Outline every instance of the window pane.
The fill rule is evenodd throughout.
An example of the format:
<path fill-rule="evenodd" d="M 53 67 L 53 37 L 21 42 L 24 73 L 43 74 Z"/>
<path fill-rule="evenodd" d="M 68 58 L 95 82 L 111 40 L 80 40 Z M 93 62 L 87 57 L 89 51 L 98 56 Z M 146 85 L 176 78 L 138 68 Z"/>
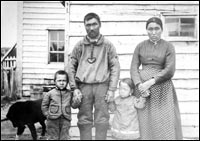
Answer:
<path fill-rule="evenodd" d="M 167 17 L 166 22 L 168 33 L 169 36 L 178 36 L 179 34 L 179 19 L 177 18 L 168 18 Z"/>
<path fill-rule="evenodd" d="M 50 38 L 51 42 L 52 40 L 56 41 L 57 39 L 57 31 L 50 31 Z"/>
<path fill-rule="evenodd" d="M 58 62 L 64 62 L 64 54 L 60 54 L 62 53 L 58 54 Z"/>
<path fill-rule="evenodd" d="M 165 20 L 168 33 L 168 36 L 176 36 L 180 37 L 182 36 L 191 37 L 195 37 L 195 18 L 187 17 L 189 18 L 171 17 L 166 17 L 166 20 Z"/>
<path fill-rule="evenodd" d="M 59 31 L 59 41 L 64 41 L 64 31 Z"/>
<path fill-rule="evenodd" d="M 59 51 L 64 51 L 64 42 L 59 42 L 58 52 Z"/>
<path fill-rule="evenodd" d="M 55 53 L 50 53 L 50 62 L 57 62 L 57 54 Z"/>
<path fill-rule="evenodd" d="M 195 30 L 194 32 L 195 28 L 195 22 L 194 18 L 181 18 L 181 29 L 180 36 L 187 36 L 194 37 L 195 35 Z"/>
<path fill-rule="evenodd" d="M 194 37 L 194 25 L 182 25 L 181 28 L 180 36 L 190 36 Z"/>
<path fill-rule="evenodd" d="M 181 23 L 194 24 L 194 18 L 181 18 Z"/>
<path fill-rule="evenodd" d="M 57 43 L 55 42 L 51 42 L 50 45 L 50 51 L 57 51 Z"/>

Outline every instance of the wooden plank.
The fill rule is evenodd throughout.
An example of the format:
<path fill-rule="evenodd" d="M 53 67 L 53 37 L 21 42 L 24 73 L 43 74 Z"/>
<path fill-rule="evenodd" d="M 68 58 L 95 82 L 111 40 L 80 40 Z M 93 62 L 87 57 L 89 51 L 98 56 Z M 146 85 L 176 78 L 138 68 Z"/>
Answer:
<path fill-rule="evenodd" d="M 23 35 L 40 35 L 41 36 L 42 35 L 43 36 L 47 35 L 48 31 L 46 30 L 30 30 L 24 29 L 23 31 Z"/>
<path fill-rule="evenodd" d="M 28 79 L 34 79 L 41 78 L 54 79 L 54 74 L 52 73 L 53 74 L 47 73 L 40 73 L 34 74 L 24 73 L 23 76 L 23 78 Z"/>
<path fill-rule="evenodd" d="M 45 57 L 41 56 L 40 58 L 36 57 L 24 57 L 22 61 L 24 63 L 46 63 L 47 61 L 47 57 Z"/>
<path fill-rule="evenodd" d="M 37 13 L 25 13 L 23 17 L 26 19 L 49 19 L 60 20 L 64 20 L 65 18 L 65 14 L 63 13 L 53 13 L 49 14 L 45 13 L 37 14 L 39 13 L 35 14 Z"/>
<path fill-rule="evenodd" d="M 176 88 L 180 88 L 185 89 L 183 88 L 188 89 L 198 89 L 199 87 L 199 80 L 197 79 L 190 79 L 186 80 L 173 80 L 174 85 Z"/>
<path fill-rule="evenodd" d="M 199 102 L 179 102 L 180 113 L 183 114 L 198 114 L 199 112 Z"/>
<path fill-rule="evenodd" d="M 194 139 L 198 140 L 199 138 L 199 126 L 193 127 L 192 127 L 188 126 L 190 127 L 186 126 L 184 127 L 182 127 L 183 135 L 184 138 L 188 139 L 192 140 L 190 139 Z"/>
<path fill-rule="evenodd" d="M 35 2 L 27 2 L 29 3 L 25 2 L 24 3 L 23 7 L 30 8 L 39 8 L 37 7 L 42 8 L 59 8 L 63 9 L 64 8 L 60 2 L 54 3 L 48 3 L 48 4 L 44 2 L 39 2 L 41 3 Z"/>
<path fill-rule="evenodd" d="M 101 31 L 102 34 L 105 35 L 146 35 L 146 31 L 145 24 L 147 23 L 143 22 L 102 22 Z M 70 26 L 70 36 L 83 35 L 81 36 L 86 35 L 86 33 L 85 28 L 83 23 L 71 23 Z"/>
<path fill-rule="evenodd" d="M 31 40 L 36 41 L 41 41 L 48 40 L 48 37 L 45 35 L 24 35 L 23 37 L 23 41 L 33 41 Z M 31 29 L 30 27 L 29 29 Z M 24 27 L 24 29 L 25 29 L 25 28 Z M 45 29 L 45 28 L 44 27 L 44 29 Z"/>
<path fill-rule="evenodd" d="M 16 75 L 17 83 L 17 91 L 20 96 L 22 96 L 22 90 L 21 92 L 22 88 L 22 58 L 23 48 L 22 44 L 23 36 L 23 25 L 22 27 L 23 21 L 23 1 L 19 1 L 18 3 L 17 1 L 17 24 L 18 22 L 17 27 L 17 50 L 16 54 L 17 58 L 16 63 L 17 68 L 16 69 L 17 77 Z"/>
<path fill-rule="evenodd" d="M 196 126 L 199 126 L 199 114 L 181 114 L 181 120 L 182 126 L 194 126 L 192 127 Z"/>
<path fill-rule="evenodd" d="M 148 5 L 146 4 L 154 5 L 152 4 L 159 5 L 157 4 L 161 5 L 165 5 L 174 4 L 183 5 L 181 4 L 186 5 L 192 5 L 197 4 L 198 6 L 199 2 L 197 1 L 71 1 L 71 4 L 74 5 L 79 5 L 86 4 L 88 5 L 93 4 L 97 5 L 101 4 L 106 5 L 110 5 L 108 4 L 115 5 L 113 4 L 118 5 L 116 4 L 121 5 L 132 5 L 130 4 L 134 5 L 136 4 L 139 5 Z"/>
<path fill-rule="evenodd" d="M 194 13 L 198 14 L 199 12 L 198 13 L 198 8 L 197 7 L 199 6 L 195 5 L 190 5 L 192 6 L 184 5 L 175 5 L 174 8 L 174 10 L 180 12 L 178 11 L 183 12 L 187 13 L 185 12 Z"/>
<path fill-rule="evenodd" d="M 101 21 L 147 21 L 150 17 L 154 16 L 156 12 L 155 10 L 156 10 L 154 5 L 114 5 L 116 6 L 110 5 L 73 5 L 72 7 L 71 5 L 70 11 L 71 15 L 70 16 L 70 21 L 77 21 L 82 22 L 86 14 L 91 12 L 91 11 L 98 14 L 100 17 Z M 171 11 L 173 10 L 173 6 L 171 5 L 169 5 L 164 7 L 165 11 Z M 79 10 L 80 8 L 81 10 L 81 11 Z"/>
<path fill-rule="evenodd" d="M 23 10 L 24 13 L 38 13 L 39 14 L 43 13 L 46 14 L 44 13 L 51 14 L 55 14 L 60 13 L 61 14 L 65 14 L 65 9 L 61 8 L 52 8 L 48 7 L 44 8 L 40 7 L 35 8 L 27 7 L 28 8 L 24 7 Z"/>
<path fill-rule="evenodd" d="M 176 69 L 199 69 L 199 54 L 176 54 Z M 132 59 L 132 55 L 130 54 L 131 55 L 127 54 L 128 55 L 124 54 L 126 55 L 119 55 L 119 60 L 121 68 L 122 69 L 130 69 Z M 189 62 L 191 63 L 188 63 Z"/>
<path fill-rule="evenodd" d="M 40 57 L 38 58 L 42 57 L 43 59 L 43 57 L 47 58 L 48 54 L 48 52 L 33 52 L 29 51 L 31 52 L 25 52 L 23 53 L 23 57 Z"/>
<path fill-rule="evenodd" d="M 137 45 L 138 44 L 144 40 L 148 39 L 148 36 L 122 36 L 118 35 L 120 36 L 104 36 L 110 41 L 111 41 L 116 48 L 118 54 L 133 53 L 135 48 Z M 176 53 L 199 53 L 199 49 L 198 42 L 172 42 L 172 43 L 175 47 Z M 70 44 L 69 48 L 70 52 L 72 51 L 76 43 L 80 40 L 82 40 L 83 37 L 70 37 Z"/>
<path fill-rule="evenodd" d="M 57 70 L 62 69 L 64 68 L 64 64 L 62 64 L 63 67 L 60 66 L 62 65 L 57 65 L 59 66 L 55 69 L 36 69 L 30 68 L 32 69 L 29 68 L 23 69 L 23 73 L 37 74 L 38 72 L 40 74 L 41 73 L 54 74 Z"/>
<path fill-rule="evenodd" d="M 174 45 L 176 53 L 189 53 L 187 54 L 192 53 L 199 53 L 199 47 L 198 42 L 170 42 Z"/>
<path fill-rule="evenodd" d="M 28 23 L 30 24 L 23 24 L 23 29 L 26 30 L 40 30 L 55 29 L 63 29 L 64 31 L 64 26 L 66 25 L 62 24 L 32 24 Z"/>
<path fill-rule="evenodd" d="M 23 51 L 26 52 L 27 51 L 28 52 L 32 51 L 33 52 L 39 52 L 39 51 L 43 52 L 47 52 L 48 51 L 47 46 L 36 46 L 32 45 L 30 46 L 23 46 Z"/>
<path fill-rule="evenodd" d="M 180 89 L 176 88 L 176 90 L 177 96 L 179 101 L 186 101 L 184 102 L 189 101 L 199 101 L 199 89 L 188 89 L 190 90 L 186 89 Z"/>
<path fill-rule="evenodd" d="M 45 41 L 37 41 L 31 40 L 33 41 L 25 41 L 27 40 L 23 41 L 23 45 L 25 46 L 29 46 L 33 45 L 38 46 L 48 46 L 48 41 L 44 40 Z"/>
<path fill-rule="evenodd" d="M 65 65 L 62 63 L 52 63 L 48 64 L 44 63 L 34 63 L 36 62 L 31 63 L 27 62 L 29 63 L 25 62 L 27 63 L 23 63 L 23 68 L 26 69 L 26 68 L 31 69 L 31 68 L 34 69 L 56 69 L 61 68 Z"/>
<path fill-rule="evenodd" d="M 54 24 L 60 24 L 58 25 L 63 24 L 64 25 L 65 24 L 65 20 L 63 19 L 54 19 L 56 20 L 52 19 L 36 19 L 38 20 L 34 19 L 24 19 L 23 22 L 25 24 L 51 24 L 49 23 Z"/>

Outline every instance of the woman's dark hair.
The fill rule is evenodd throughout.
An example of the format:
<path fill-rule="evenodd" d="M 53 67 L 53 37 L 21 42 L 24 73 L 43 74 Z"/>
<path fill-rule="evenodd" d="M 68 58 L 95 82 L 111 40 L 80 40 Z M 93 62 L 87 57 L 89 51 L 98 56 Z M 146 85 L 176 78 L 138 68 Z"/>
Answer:
<path fill-rule="evenodd" d="M 60 70 L 56 72 L 54 76 L 54 81 L 56 81 L 57 75 L 66 75 L 66 80 L 68 84 L 69 80 L 67 72 L 63 70 Z"/>
<path fill-rule="evenodd" d="M 135 86 L 132 80 L 133 79 L 128 78 L 124 78 L 120 80 L 120 84 L 122 82 L 128 84 L 128 85 L 130 88 L 130 89 L 134 90 L 135 88 Z"/>
<path fill-rule="evenodd" d="M 100 17 L 95 13 L 88 13 L 84 18 L 84 23 L 89 20 L 93 18 L 97 19 L 97 20 L 101 26 L 101 24 Z"/>
<path fill-rule="evenodd" d="M 161 19 L 157 17 L 153 17 L 149 19 L 148 19 L 146 23 L 146 30 L 148 26 L 148 25 L 153 22 L 158 24 L 158 26 L 159 24 L 161 28 L 163 31 L 163 25 Z"/>

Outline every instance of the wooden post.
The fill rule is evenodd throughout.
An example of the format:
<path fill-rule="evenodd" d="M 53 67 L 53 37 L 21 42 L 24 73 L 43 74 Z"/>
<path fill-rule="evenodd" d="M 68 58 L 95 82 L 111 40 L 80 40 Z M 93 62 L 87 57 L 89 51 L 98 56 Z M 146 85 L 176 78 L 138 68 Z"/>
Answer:
<path fill-rule="evenodd" d="M 65 20 L 65 54 L 63 55 L 65 55 L 64 59 L 65 57 L 64 62 L 64 70 L 66 70 L 67 72 L 68 60 L 69 48 L 69 44 L 70 30 L 70 1 L 65 1 L 65 7 L 66 11 Z"/>
<path fill-rule="evenodd" d="M 10 97 L 9 85 L 7 72 L 6 69 L 4 72 L 3 70 L 4 83 L 4 91 L 6 96 L 9 97 Z"/>
<path fill-rule="evenodd" d="M 17 54 L 16 62 L 16 66 L 17 70 L 16 68 L 17 78 L 17 92 L 21 97 L 22 95 L 22 59 L 23 47 L 22 43 L 23 37 L 22 32 L 23 34 L 23 1 L 18 1 L 17 4 L 17 13 L 18 11 L 17 20 L 18 25 L 17 30 L 17 47 L 16 51 L 17 50 L 16 54 Z"/>
<path fill-rule="evenodd" d="M 4 95 L 4 78 L 3 71 L 3 67 L 1 65 L 1 95 Z"/>

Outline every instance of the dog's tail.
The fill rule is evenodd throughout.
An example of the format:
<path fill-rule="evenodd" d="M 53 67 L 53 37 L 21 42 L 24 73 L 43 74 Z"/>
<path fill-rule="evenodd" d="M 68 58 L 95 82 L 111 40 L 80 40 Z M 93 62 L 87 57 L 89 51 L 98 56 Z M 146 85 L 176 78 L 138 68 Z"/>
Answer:
<path fill-rule="evenodd" d="M 5 119 L 1 119 L 1 122 L 9 120 L 8 118 L 3 118 Z"/>

